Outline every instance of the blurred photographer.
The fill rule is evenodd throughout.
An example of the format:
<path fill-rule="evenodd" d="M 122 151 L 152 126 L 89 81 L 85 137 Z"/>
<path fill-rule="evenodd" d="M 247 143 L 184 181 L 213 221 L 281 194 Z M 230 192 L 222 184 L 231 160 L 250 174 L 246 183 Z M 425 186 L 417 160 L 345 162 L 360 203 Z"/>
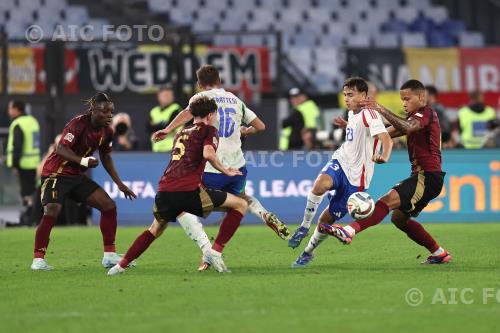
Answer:
<path fill-rule="evenodd" d="M 126 113 L 117 113 L 113 118 L 112 122 L 112 126 L 114 131 L 113 144 L 113 150 L 118 151 L 124 151 L 137 150 L 138 141 L 134 131 L 132 127 L 130 116 Z"/>

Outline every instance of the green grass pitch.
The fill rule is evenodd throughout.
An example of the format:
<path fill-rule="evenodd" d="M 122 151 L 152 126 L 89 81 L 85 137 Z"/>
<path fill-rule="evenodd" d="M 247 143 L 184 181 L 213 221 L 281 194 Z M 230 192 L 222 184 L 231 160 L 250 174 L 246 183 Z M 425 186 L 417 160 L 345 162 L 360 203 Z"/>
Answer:
<path fill-rule="evenodd" d="M 200 256 L 197 248 L 178 227 L 168 229 L 138 261 L 138 267 L 128 270 L 121 276 L 107 277 L 105 269 L 100 266 L 101 253 L 99 228 L 57 228 L 53 230 L 47 260 L 56 270 L 49 272 L 30 272 L 34 229 L 0 230 L 0 326 L 2 332 L 258 332 L 434 332 L 494 332 L 500 323 L 500 261 L 499 245 L 500 224 L 433 224 L 426 227 L 453 255 L 453 261 L 448 265 L 426 266 L 418 264 L 426 255 L 426 251 L 413 243 L 390 224 L 372 228 L 359 235 L 350 246 L 343 246 L 334 239 L 327 240 L 318 250 L 312 264 L 307 269 L 293 270 L 289 266 L 303 248 L 292 250 L 264 226 L 242 226 L 225 250 L 226 263 L 233 273 L 220 275 L 212 270 L 201 274 L 196 271 Z M 143 228 L 119 228 L 117 244 L 120 251 L 124 252 Z M 411 306 L 404 299 L 409 288 L 419 288 L 424 296 L 420 306 Z M 207 232 L 213 237 L 218 229 L 209 227 Z"/>

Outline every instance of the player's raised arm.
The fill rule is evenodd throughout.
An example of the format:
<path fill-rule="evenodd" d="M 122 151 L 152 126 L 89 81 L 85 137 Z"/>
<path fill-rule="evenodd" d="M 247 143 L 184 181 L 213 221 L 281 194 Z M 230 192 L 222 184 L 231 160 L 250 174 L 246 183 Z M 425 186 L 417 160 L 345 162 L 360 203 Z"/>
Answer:
<path fill-rule="evenodd" d="M 209 145 L 205 145 L 203 151 L 203 157 L 216 169 L 222 173 L 228 176 L 231 176 L 242 175 L 241 171 L 238 170 L 233 168 L 225 168 L 222 164 L 218 159 L 216 155 L 216 152 L 213 146 Z"/>
<path fill-rule="evenodd" d="M 163 140 L 168 134 L 178 127 L 183 125 L 190 121 L 193 117 L 193 116 L 188 108 L 187 108 L 182 111 L 172 120 L 168 126 L 163 129 L 158 131 L 153 134 L 153 141 L 156 142 Z"/>
<path fill-rule="evenodd" d="M 421 123 L 417 120 L 413 118 L 407 120 L 407 119 L 398 116 L 388 109 L 374 101 L 370 100 L 367 100 L 360 103 L 365 108 L 377 110 L 394 128 L 404 135 L 420 130 L 422 127 Z M 403 103 L 405 102 L 403 99 Z"/>
<path fill-rule="evenodd" d="M 391 137 L 388 132 L 383 132 L 376 135 L 376 137 L 381 141 L 382 145 L 382 153 L 380 154 L 377 153 L 373 155 L 372 159 L 375 163 L 380 164 L 382 164 L 388 162 L 390 158 L 392 150 L 393 144 Z"/>

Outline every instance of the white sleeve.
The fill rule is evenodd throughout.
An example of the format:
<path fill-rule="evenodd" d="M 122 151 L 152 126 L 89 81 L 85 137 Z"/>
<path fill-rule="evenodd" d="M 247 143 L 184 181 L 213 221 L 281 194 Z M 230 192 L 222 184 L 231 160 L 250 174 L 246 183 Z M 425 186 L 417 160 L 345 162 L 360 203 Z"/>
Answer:
<path fill-rule="evenodd" d="M 372 137 L 376 135 L 387 131 L 384 124 L 383 123 L 381 115 L 376 111 L 374 110 L 369 109 L 365 109 L 361 112 L 363 112 L 363 118 L 366 122 L 368 125 L 369 130 Z"/>
<path fill-rule="evenodd" d="M 242 104 L 242 108 L 243 116 L 242 121 L 243 119 L 243 123 L 247 124 L 247 125 L 251 123 L 257 116 L 251 109 L 247 108 L 245 104 Z"/>

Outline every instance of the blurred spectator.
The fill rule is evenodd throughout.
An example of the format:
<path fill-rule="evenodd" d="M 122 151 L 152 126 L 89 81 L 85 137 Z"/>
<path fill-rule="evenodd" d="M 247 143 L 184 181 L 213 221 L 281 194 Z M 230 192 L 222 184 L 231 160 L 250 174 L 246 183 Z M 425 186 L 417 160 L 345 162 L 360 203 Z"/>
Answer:
<path fill-rule="evenodd" d="M 484 139 L 482 146 L 482 148 L 500 148 L 500 120 L 498 119 L 494 119 L 487 122 L 487 132 Z"/>
<path fill-rule="evenodd" d="M 308 150 L 316 150 L 321 148 L 321 147 L 317 139 L 316 140 L 316 135 L 317 131 L 314 129 L 309 128 L 305 128 L 302 132 L 302 140 L 304 144 L 303 149 Z"/>
<path fill-rule="evenodd" d="M 40 162 L 40 130 L 38 121 L 33 116 L 26 114 L 25 110 L 26 106 L 24 102 L 15 100 L 9 103 L 8 108 L 8 114 L 11 120 L 8 137 L 7 148 L 7 167 L 12 168 L 14 172 L 19 178 L 22 202 L 24 208 L 20 215 L 20 224 L 29 224 L 29 220 L 31 215 L 31 210 L 36 183 L 36 169 Z"/>
<path fill-rule="evenodd" d="M 151 138 L 153 133 L 166 127 L 178 114 L 183 109 L 174 99 L 174 93 L 171 86 L 165 86 L 160 88 L 157 94 L 157 97 L 159 105 L 153 108 L 150 112 L 150 120 L 148 130 Z M 172 150 L 173 143 L 176 132 L 175 130 L 174 132 L 168 135 L 164 140 L 154 143 L 152 141 L 152 151 L 157 152 L 167 152 Z"/>
<path fill-rule="evenodd" d="M 285 150 L 302 149 L 304 145 L 303 136 L 303 130 L 306 129 L 310 131 L 314 139 L 318 124 L 320 111 L 315 102 L 311 100 L 298 88 L 292 88 L 289 92 L 290 102 L 293 109 L 291 114 L 282 121 L 282 131 L 279 146 L 279 150 Z"/>
<path fill-rule="evenodd" d="M 113 150 L 118 151 L 122 151 L 137 150 L 138 145 L 138 141 L 134 131 L 132 127 L 130 116 L 126 113 L 118 113 L 113 117 L 112 126 L 114 130 L 113 146 Z"/>
<path fill-rule="evenodd" d="M 450 121 L 446 113 L 444 106 L 437 102 L 438 91 L 436 87 L 432 85 L 425 86 L 426 92 L 427 105 L 431 107 L 431 108 L 435 110 L 438 116 L 441 130 L 441 136 L 442 144 L 449 147 L 452 139 L 452 126 Z"/>
<path fill-rule="evenodd" d="M 475 149 L 480 148 L 485 137 L 487 128 L 487 122 L 496 118 L 495 110 L 491 106 L 486 106 L 483 102 L 483 97 L 482 93 L 478 91 L 470 92 L 470 105 L 464 107 L 459 110 L 458 113 L 459 128 L 461 137 L 461 142 L 466 149 Z"/>

